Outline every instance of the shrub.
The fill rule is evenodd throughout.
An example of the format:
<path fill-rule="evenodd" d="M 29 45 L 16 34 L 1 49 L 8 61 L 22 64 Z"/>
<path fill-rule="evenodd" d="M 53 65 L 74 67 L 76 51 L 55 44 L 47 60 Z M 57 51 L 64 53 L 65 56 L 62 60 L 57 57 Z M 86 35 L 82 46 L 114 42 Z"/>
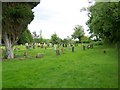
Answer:
<path fill-rule="evenodd" d="M 97 41 L 92 43 L 95 45 L 103 45 L 103 42 L 101 41 Z"/>

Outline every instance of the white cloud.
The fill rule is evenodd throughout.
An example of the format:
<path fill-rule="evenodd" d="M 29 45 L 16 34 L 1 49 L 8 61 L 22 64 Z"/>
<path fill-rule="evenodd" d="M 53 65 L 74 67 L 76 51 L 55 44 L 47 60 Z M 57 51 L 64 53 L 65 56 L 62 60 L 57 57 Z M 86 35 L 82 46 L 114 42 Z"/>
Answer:
<path fill-rule="evenodd" d="M 62 39 L 68 37 L 66 36 L 71 36 L 72 32 L 73 34 L 73 29 L 78 23 L 78 25 L 82 25 L 84 28 L 87 35 L 86 29 L 87 31 L 88 27 L 85 24 L 85 23 L 88 19 L 87 14 L 87 12 L 80 12 L 80 10 L 82 7 L 86 7 L 90 4 L 88 4 L 88 0 L 41 0 L 41 3 L 37 5 L 38 6 L 33 9 L 33 11 L 35 16 L 33 21 L 28 25 L 28 27 L 31 32 L 36 31 L 39 35 L 40 30 L 42 30 L 42 36 L 45 38 L 51 38 L 51 36 L 55 31 L 59 37 L 62 38 Z"/>

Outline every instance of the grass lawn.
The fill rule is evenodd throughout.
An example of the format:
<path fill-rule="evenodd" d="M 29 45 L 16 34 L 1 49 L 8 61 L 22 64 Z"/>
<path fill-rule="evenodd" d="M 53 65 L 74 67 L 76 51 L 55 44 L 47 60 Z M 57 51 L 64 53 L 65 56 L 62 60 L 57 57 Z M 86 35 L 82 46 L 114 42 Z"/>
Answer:
<path fill-rule="evenodd" d="M 79 47 L 75 47 L 75 51 L 74 53 L 69 50 L 67 49 L 69 48 L 65 48 L 65 54 L 60 54 L 62 55 L 57 56 L 54 51 L 53 48 L 48 48 L 47 50 L 39 48 L 28 50 L 29 54 L 30 57 L 25 58 L 17 58 L 13 60 L 5 61 L 2 62 L 2 82 L 3 88 L 117 88 L 118 86 L 118 62 L 117 53 L 115 49 L 113 48 L 106 48 L 102 46 L 96 46 L 92 49 L 88 49 L 84 51 L 81 46 L 77 46 Z M 20 50 L 14 52 L 22 56 L 24 52 L 26 47 L 20 46 Z M 35 58 L 36 53 L 44 53 L 44 58 L 38 59 L 40 58 Z M 106 51 L 105 55 L 103 52 L 104 48 Z"/>

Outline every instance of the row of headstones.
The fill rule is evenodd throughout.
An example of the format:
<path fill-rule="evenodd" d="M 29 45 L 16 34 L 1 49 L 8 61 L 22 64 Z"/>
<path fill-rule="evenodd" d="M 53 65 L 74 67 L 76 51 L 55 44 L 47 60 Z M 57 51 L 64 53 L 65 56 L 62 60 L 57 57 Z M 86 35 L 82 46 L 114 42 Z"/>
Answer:
<path fill-rule="evenodd" d="M 45 44 L 41 43 L 43 44 L 37 43 L 30 44 L 26 43 L 26 45 L 25 43 L 26 49 L 35 49 L 37 47 L 35 46 L 47 49 L 48 46 L 49 48 L 49 44 L 47 44 L 43 43 Z"/>
<path fill-rule="evenodd" d="M 36 58 L 43 58 L 44 56 L 44 54 L 38 53 L 36 54 Z M 28 56 L 29 55 L 28 52 L 24 52 L 24 56 Z"/>
<path fill-rule="evenodd" d="M 93 44 L 90 44 L 86 46 L 84 44 L 83 46 L 83 50 L 85 50 L 85 48 L 90 49 L 94 48 L 93 47 Z M 55 49 L 56 51 L 56 55 L 60 55 L 60 50 L 59 49 Z M 72 49 L 72 52 L 74 52 L 74 45 L 71 45 Z M 61 49 L 62 53 L 64 53 L 64 48 Z M 55 47 L 54 46 L 54 48 L 55 48 Z"/>
<path fill-rule="evenodd" d="M 55 46 L 54 49 L 56 51 L 56 55 L 60 55 L 60 50 L 58 46 L 57 50 Z M 73 53 L 74 51 L 74 45 L 71 45 L 72 51 Z M 61 51 L 64 55 L 64 47 L 63 48 L 62 46 Z"/>
<path fill-rule="evenodd" d="M 26 49 L 35 49 L 37 47 L 35 46 L 47 49 L 47 47 L 53 47 L 57 44 L 47 43 L 49 44 L 43 43 L 33 43 L 31 44 L 25 43 Z M 59 44 L 56 46 L 60 47 L 58 46 L 67 47 L 72 47 L 73 45 L 74 44 L 66 44 L 62 43 L 64 44 Z M 78 46 L 78 44 L 76 44 L 73 46 Z"/>

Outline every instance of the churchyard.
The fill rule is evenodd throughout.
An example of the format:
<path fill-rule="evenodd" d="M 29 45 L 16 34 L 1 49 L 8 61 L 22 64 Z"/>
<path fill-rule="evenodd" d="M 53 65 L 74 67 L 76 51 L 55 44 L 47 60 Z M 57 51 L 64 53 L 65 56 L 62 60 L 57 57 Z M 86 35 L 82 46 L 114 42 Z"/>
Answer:
<path fill-rule="evenodd" d="M 119 23 L 120 25 L 120 13 L 119 9 L 120 3 L 106 2 L 100 3 L 96 1 L 92 0 L 85 2 L 78 0 L 72 1 L 74 0 L 69 0 L 65 3 L 64 1 L 58 0 L 59 1 L 53 0 L 52 2 L 49 0 L 39 0 L 35 1 L 22 3 L 20 2 L 2 2 L 2 9 L 0 10 L 2 14 L 2 20 L 1 18 L 2 26 L 0 36 L 0 88 L 118 88 L 118 58 L 120 50 L 120 37 L 119 39 L 120 34 L 119 29 L 120 31 Z M 85 5 L 86 6 L 82 6 L 84 2 Z"/>
<path fill-rule="evenodd" d="M 15 46 L 14 48 L 15 58 L 13 59 L 3 59 L 2 66 L 2 84 L 3 88 L 117 88 L 118 86 L 118 62 L 116 49 L 114 47 L 96 46 L 95 46 L 91 49 L 90 49 L 85 48 L 85 51 L 81 44 L 77 45 L 79 46 L 74 46 L 74 52 L 72 52 L 72 47 L 64 47 L 64 53 L 62 53 L 62 46 L 59 47 L 59 55 L 56 54 L 56 50 L 54 50 L 55 48 L 51 46 L 46 48 L 37 47 L 29 49 L 26 49 L 26 46 L 24 45 Z M 44 55 L 41 57 L 36 57 L 37 54 Z M 25 56 L 25 52 L 27 53 Z M 106 53 L 103 52 L 106 51 Z"/>

